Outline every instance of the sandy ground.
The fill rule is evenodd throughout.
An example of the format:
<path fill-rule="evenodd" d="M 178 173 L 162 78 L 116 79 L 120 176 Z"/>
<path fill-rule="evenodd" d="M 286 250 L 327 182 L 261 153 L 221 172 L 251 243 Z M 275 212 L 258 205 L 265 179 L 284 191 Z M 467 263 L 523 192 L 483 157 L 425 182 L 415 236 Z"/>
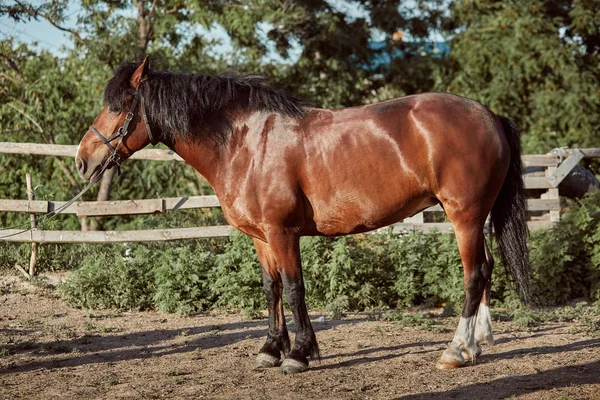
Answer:
<path fill-rule="evenodd" d="M 89 311 L 72 309 L 56 298 L 53 290 L 31 286 L 15 278 L 3 277 L 0 288 L 0 399 L 348 399 L 496 399 L 513 398 L 536 399 L 600 399 L 600 338 L 583 333 L 572 323 L 542 325 L 530 330 L 519 329 L 509 322 L 495 323 L 496 346 L 485 349 L 477 364 L 451 371 L 435 370 L 435 362 L 452 336 L 457 317 L 435 318 L 436 331 L 404 326 L 400 323 L 379 321 L 370 314 L 350 314 L 340 320 L 331 320 L 328 314 L 313 313 L 312 318 L 323 356 L 322 361 L 312 363 L 310 371 L 292 376 L 283 375 L 277 369 L 257 370 L 253 368 L 254 358 L 266 335 L 267 319 L 247 321 L 238 313 L 213 313 L 184 317 L 153 312 L 129 312 Z"/>

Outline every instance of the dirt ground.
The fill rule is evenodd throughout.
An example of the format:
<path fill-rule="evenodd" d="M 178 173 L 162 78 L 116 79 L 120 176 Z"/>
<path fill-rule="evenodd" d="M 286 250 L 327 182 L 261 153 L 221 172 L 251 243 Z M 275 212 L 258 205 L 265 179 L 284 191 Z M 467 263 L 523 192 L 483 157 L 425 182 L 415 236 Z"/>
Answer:
<path fill-rule="evenodd" d="M 153 312 L 103 312 L 72 309 L 56 298 L 53 289 L 35 287 L 16 278 L 1 277 L 0 285 L 0 399 L 287 399 L 497 399 L 512 398 L 535 399 L 600 399 L 600 338 L 581 333 L 572 323 L 542 325 L 530 330 L 518 329 L 510 322 L 496 322 L 495 327 L 496 346 L 485 349 L 477 364 L 451 371 L 435 370 L 435 362 L 452 336 L 458 317 L 434 318 L 440 332 L 407 327 L 399 323 L 376 320 L 369 314 L 350 314 L 340 320 L 332 320 L 329 315 L 316 312 L 311 314 L 322 352 L 322 361 L 312 363 L 310 371 L 292 376 L 283 375 L 277 369 L 257 370 L 253 368 L 254 358 L 266 335 L 267 319 L 244 321 L 241 314 L 213 313 L 184 317 Z"/>

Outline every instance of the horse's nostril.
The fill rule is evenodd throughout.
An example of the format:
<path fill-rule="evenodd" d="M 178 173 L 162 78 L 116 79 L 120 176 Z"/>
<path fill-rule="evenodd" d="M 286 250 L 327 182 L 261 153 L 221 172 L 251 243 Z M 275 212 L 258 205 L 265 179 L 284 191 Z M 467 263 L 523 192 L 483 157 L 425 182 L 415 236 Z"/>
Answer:
<path fill-rule="evenodd" d="M 85 173 L 86 165 L 86 164 L 82 159 L 78 158 L 76 158 L 76 166 L 79 172 L 80 171 L 81 173 Z"/>

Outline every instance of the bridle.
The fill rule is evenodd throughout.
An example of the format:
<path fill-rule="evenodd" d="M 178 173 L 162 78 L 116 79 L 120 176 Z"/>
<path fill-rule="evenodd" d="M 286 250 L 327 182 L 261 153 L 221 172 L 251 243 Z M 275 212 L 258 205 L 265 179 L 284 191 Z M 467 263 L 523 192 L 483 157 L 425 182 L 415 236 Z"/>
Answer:
<path fill-rule="evenodd" d="M 141 110 L 142 117 L 147 131 L 148 137 L 152 145 L 156 145 L 158 142 L 152 134 L 148 121 L 144 105 L 144 99 L 138 87 L 135 91 L 133 101 L 129 111 L 126 116 L 123 126 L 117 130 L 114 134 L 107 138 L 106 138 L 94 127 L 90 125 L 89 130 L 95 133 L 98 137 L 109 149 L 111 153 L 110 157 L 106 161 L 106 165 L 110 165 L 113 164 L 117 166 L 117 172 L 120 176 L 120 169 L 121 157 L 118 152 L 119 147 L 124 139 L 129 133 L 129 126 L 134 117 L 139 101 Z M 111 144 L 111 142 L 118 138 L 119 140 L 114 148 Z"/>

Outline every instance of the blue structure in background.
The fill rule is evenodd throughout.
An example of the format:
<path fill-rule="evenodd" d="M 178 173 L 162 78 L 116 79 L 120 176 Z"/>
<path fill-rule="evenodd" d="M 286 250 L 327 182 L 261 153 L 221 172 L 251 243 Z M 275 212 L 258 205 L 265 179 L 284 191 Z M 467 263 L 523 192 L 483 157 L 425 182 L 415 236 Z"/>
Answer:
<path fill-rule="evenodd" d="M 380 41 L 376 42 L 370 42 L 369 45 L 370 49 L 376 51 L 376 55 L 371 60 L 366 69 L 373 71 L 381 70 L 389 66 L 393 59 L 405 57 L 406 52 L 398 47 L 400 46 L 391 48 L 386 41 Z M 409 42 L 403 42 L 405 48 L 410 49 L 410 53 L 414 55 L 429 56 L 435 58 L 441 58 L 448 55 L 450 52 L 450 45 L 446 42 L 425 42 L 421 43 Z"/>

